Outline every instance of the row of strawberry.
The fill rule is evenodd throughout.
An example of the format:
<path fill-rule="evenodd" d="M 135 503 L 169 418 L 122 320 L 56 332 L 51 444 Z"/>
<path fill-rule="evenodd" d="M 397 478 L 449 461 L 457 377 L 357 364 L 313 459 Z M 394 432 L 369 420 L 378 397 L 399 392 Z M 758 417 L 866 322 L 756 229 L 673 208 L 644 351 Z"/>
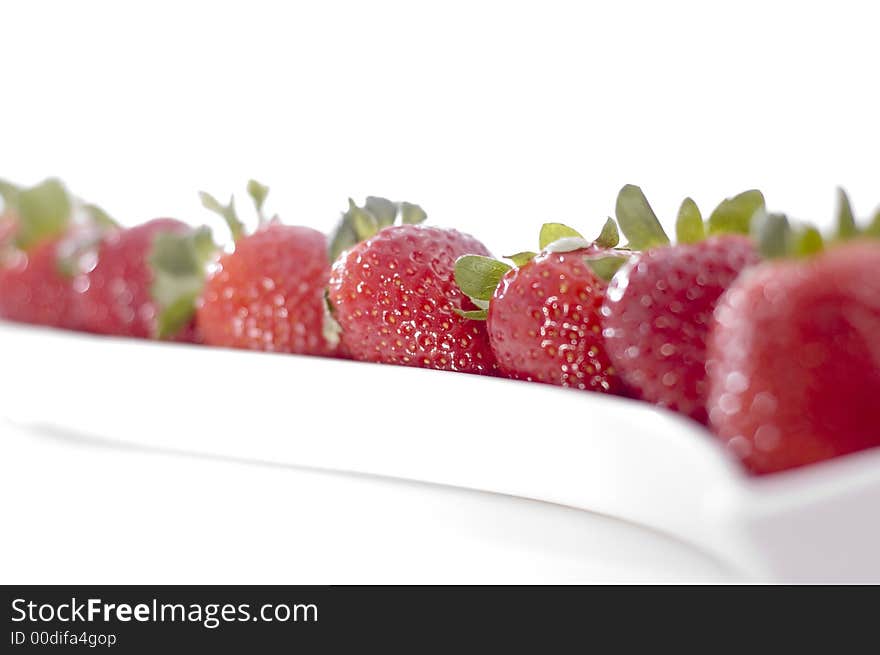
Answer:
<path fill-rule="evenodd" d="M 208 230 L 163 218 L 122 230 L 99 208 L 74 199 L 57 179 L 26 189 L 0 182 L 5 207 L 0 219 L 0 318 L 102 334 L 165 339 L 252 350 L 354 358 L 358 360 L 509 377 L 643 399 L 704 422 L 752 472 L 761 474 L 796 467 L 880 444 L 874 425 L 880 380 L 880 281 L 869 273 L 880 252 L 870 238 L 880 235 L 880 215 L 860 229 L 841 191 L 837 230 L 827 246 L 815 228 L 791 224 L 785 216 L 766 212 L 763 194 L 751 190 L 723 201 L 705 220 L 692 199 L 681 203 L 674 246 L 639 188 L 627 184 L 617 196 L 616 221 L 609 218 L 597 239 L 588 240 L 568 226 L 550 222 L 541 228 L 538 249 L 495 260 L 481 242 L 459 231 L 422 225 L 427 216 L 419 206 L 370 196 L 362 207 L 351 201 L 331 239 L 311 228 L 285 225 L 263 212 L 268 189 L 253 180 L 248 185 L 260 226 L 248 234 L 234 207 L 202 193 L 203 204 L 224 218 L 234 237 L 234 249 L 218 250 Z M 619 229 L 629 241 L 621 247 Z"/>

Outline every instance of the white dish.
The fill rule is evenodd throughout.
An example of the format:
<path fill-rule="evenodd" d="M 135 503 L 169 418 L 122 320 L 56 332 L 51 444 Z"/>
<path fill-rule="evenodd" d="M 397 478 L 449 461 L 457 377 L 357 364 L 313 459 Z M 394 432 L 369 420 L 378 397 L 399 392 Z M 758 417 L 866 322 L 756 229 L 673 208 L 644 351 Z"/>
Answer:
<path fill-rule="evenodd" d="M 756 580 L 805 581 L 880 581 L 880 529 L 874 519 L 880 499 L 880 449 L 758 480 L 747 476 L 704 430 L 689 421 L 638 402 L 506 380 L 316 358 L 274 355 L 101 337 L 0 323 L 0 415 L 22 424 L 53 427 L 97 437 L 169 449 L 395 477 L 520 496 L 606 514 L 666 532 L 716 555 Z"/>

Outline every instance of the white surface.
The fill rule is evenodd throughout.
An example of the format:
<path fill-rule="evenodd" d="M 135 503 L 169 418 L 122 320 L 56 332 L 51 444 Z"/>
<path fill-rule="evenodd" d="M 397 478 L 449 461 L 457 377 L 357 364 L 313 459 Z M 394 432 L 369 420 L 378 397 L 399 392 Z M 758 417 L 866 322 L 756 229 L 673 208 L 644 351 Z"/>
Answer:
<path fill-rule="evenodd" d="M 278 467 L 301 466 L 427 482 L 510 495 L 596 512 L 660 531 L 704 551 L 750 579 L 829 581 L 880 579 L 880 530 L 871 517 L 880 496 L 880 449 L 760 480 L 748 478 L 707 433 L 692 423 L 643 403 L 537 384 L 327 359 L 276 355 L 100 337 L 0 323 L 0 358 L 6 371 L 0 378 L 0 414 L 36 432 L 65 436 L 66 442 L 105 443 L 124 448 L 183 454 Z M 191 498 L 180 498 L 187 511 L 198 511 L 202 497 L 198 476 L 194 475 Z M 50 494 L 66 488 L 48 477 Z M 375 531 L 376 539 L 395 541 L 382 530 Z M 409 524 L 413 519 L 396 511 L 397 520 Z M 18 470 L 14 455 L 8 464 Z"/>
<path fill-rule="evenodd" d="M 716 582 L 737 579 L 731 570 L 693 548 L 638 527 L 585 512 L 532 501 L 416 483 L 161 452 L 110 444 L 52 430 L 25 430 L 0 421 L 0 488 L 4 537 L 0 542 L 0 583 L 254 584 L 547 582 Z"/>
<path fill-rule="evenodd" d="M 641 184 L 661 217 L 671 222 L 682 198 L 690 193 L 705 210 L 726 196 L 756 185 L 765 190 L 771 208 L 818 221 L 831 215 L 836 183 L 849 187 L 857 210 L 865 214 L 879 201 L 874 156 L 880 149 L 876 45 L 877 3 L 853 0 L 824 3 L 754 0 L 727 2 L 624 0 L 612 2 L 451 0 L 441 3 L 335 0 L 316 3 L 153 0 L 149 3 L 4 1 L 0 59 L 4 64 L 0 176 L 30 183 L 52 173 L 68 179 L 72 188 L 128 223 L 166 214 L 194 222 L 210 221 L 225 238 L 226 229 L 199 205 L 195 191 L 205 188 L 220 196 L 235 191 L 244 207 L 244 182 L 252 175 L 273 187 L 268 206 L 287 220 L 329 229 L 351 197 L 379 194 L 422 203 L 433 221 L 471 231 L 499 255 L 535 247 L 539 223 L 559 219 L 596 232 L 613 208 L 616 192 L 625 183 Z"/>

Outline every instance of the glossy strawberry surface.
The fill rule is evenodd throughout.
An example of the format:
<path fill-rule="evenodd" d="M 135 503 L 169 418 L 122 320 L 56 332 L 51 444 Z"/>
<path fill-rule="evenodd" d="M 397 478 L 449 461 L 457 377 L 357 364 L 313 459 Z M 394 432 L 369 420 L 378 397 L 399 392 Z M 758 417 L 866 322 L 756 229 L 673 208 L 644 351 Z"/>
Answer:
<path fill-rule="evenodd" d="M 223 255 L 207 281 L 197 312 L 197 321 L 206 343 L 210 345 L 264 351 L 318 355 L 334 355 L 337 347 L 325 338 L 323 331 L 324 311 L 324 295 L 330 274 L 326 237 L 321 233 L 310 228 L 271 223 L 248 236 L 242 236 L 236 242 L 234 252 Z"/>
<path fill-rule="evenodd" d="M 615 372 L 605 349 L 600 312 L 606 285 L 585 263 L 585 257 L 595 254 L 595 249 L 581 249 L 576 251 L 543 253 L 521 267 L 512 269 L 505 274 L 494 294 L 488 311 L 488 327 L 491 344 L 502 373 L 511 378 L 542 382 L 579 389 L 614 393 L 622 391 L 622 382 Z"/>
<path fill-rule="evenodd" d="M 619 270 L 610 283 L 602 309 L 604 334 L 611 361 L 626 383 L 638 397 L 685 414 L 700 422 L 706 422 L 706 342 L 717 300 L 745 268 L 758 262 L 759 257 L 751 240 L 743 236 L 724 235 L 710 238 L 697 243 L 655 248 L 635 256 Z"/>
<path fill-rule="evenodd" d="M 880 264 L 880 245 L 870 242 L 836 247 L 812 259 L 768 263 L 743 275 L 725 295 L 718 308 L 709 346 L 709 412 L 712 427 L 720 439 L 754 472 L 760 474 L 783 470 L 880 445 L 880 304 L 880 277 L 874 274 Z"/>
<path fill-rule="evenodd" d="M 454 282 L 454 263 L 459 256 L 467 254 L 489 255 L 484 245 L 472 237 L 454 230 L 416 225 L 402 225 L 382 229 L 373 237 L 358 244 L 341 256 L 333 266 L 329 287 L 329 295 L 334 317 L 341 327 L 342 346 L 353 358 L 364 361 L 473 373 L 494 374 L 497 369 L 484 322 L 465 319 L 454 310 L 472 310 L 474 306 Z"/>
<path fill-rule="evenodd" d="M 112 231 L 101 240 L 91 259 L 83 257 L 84 271 L 76 277 L 75 285 L 82 295 L 82 328 L 87 331 L 102 334 L 146 338 L 155 338 L 158 308 L 151 291 L 153 275 L 148 259 L 156 237 L 160 233 L 186 234 L 192 229 L 182 221 L 161 217 L 131 228 Z M 189 324 L 178 336 L 178 340 L 187 341 L 198 340 L 193 326 Z"/>

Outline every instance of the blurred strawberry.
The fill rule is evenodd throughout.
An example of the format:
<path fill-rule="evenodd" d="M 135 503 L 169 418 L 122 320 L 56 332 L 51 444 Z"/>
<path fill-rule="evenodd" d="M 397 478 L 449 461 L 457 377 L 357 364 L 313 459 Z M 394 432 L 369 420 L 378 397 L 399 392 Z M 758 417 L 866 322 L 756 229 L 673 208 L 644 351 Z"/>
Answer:
<path fill-rule="evenodd" d="M 79 328 L 78 298 L 73 285 L 73 257 L 78 243 L 87 238 L 88 229 L 83 226 L 72 228 L 73 201 L 63 184 L 58 179 L 49 179 L 36 186 L 23 190 L 6 182 L 0 182 L 0 187 L 4 200 L 4 211 L 0 226 L 0 318 L 25 323 L 72 329 Z"/>
<path fill-rule="evenodd" d="M 747 233 L 752 215 L 763 206 L 763 196 L 758 191 L 750 191 L 725 201 L 714 211 L 708 222 L 709 238 L 696 204 L 688 198 L 682 205 L 677 225 L 678 245 L 671 246 L 656 216 L 639 188 L 627 184 L 621 191 L 617 203 L 618 221 L 632 248 L 646 251 L 632 257 L 614 276 L 608 288 L 602 309 L 604 334 L 610 359 L 628 386 L 641 398 L 687 415 L 700 422 L 706 422 L 706 340 L 717 300 L 746 267 L 758 263 L 759 256 L 752 240 L 734 232 Z"/>
<path fill-rule="evenodd" d="M 326 235 L 307 227 L 282 225 L 276 218 L 266 222 L 262 207 L 269 189 L 252 180 L 248 183 L 248 190 L 256 206 L 261 223 L 255 232 L 247 235 L 235 212 L 233 200 L 225 207 L 208 194 L 202 194 L 203 204 L 223 217 L 231 229 L 235 243 L 235 251 L 222 255 L 208 279 L 198 307 L 198 325 L 208 345 L 254 350 L 328 356 L 336 354 L 338 343 L 337 335 L 325 331 L 325 296 L 330 270 Z"/>
<path fill-rule="evenodd" d="M 194 326 L 195 301 L 203 286 L 207 262 L 215 251 L 208 228 L 194 229 L 179 220 L 161 217 L 134 227 L 114 231 L 105 236 L 87 257 L 85 269 L 74 281 L 82 296 L 82 328 L 93 333 L 151 339 L 166 339 L 191 342 L 200 340 Z"/>
<path fill-rule="evenodd" d="M 490 342 L 501 373 L 510 378 L 542 382 L 584 390 L 619 393 L 624 389 L 606 354 L 599 313 L 607 283 L 599 273 L 610 273 L 626 259 L 611 248 L 617 245 L 618 235 L 616 224 L 610 218 L 596 242 L 589 242 L 573 229 L 557 223 L 547 223 L 542 228 L 540 238 L 541 254 L 525 252 L 509 257 L 515 266 L 487 257 L 467 254 L 456 262 L 456 280 L 462 290 L 477 304 L 488 304 L 488 308 L 467 313 L 468 318 L 487 321 Z"/>
<path fill-rule="evenodd" d="M 456 258 L 466 254 L 489 255 L 484 245 L 472 237 L 454 230 L 418 225 L 427 217 L 419 207 L 406 203 L 396 204 L 384 199 L 371 197 L 363 208 L 352 203 L 331 243 L 331 257 L 337 257 L 330 278 L 328 296 L 333 318 L 339 324 L 342 348 L 354 358 L 363 361 L 493 375 L 497 369 L 484 323 L 467 319 L 458 312 L 478 309 L 460 290 L 453 279 Z M 393 225 L 399 213 L 403 224 Z"/>
<path fill-rule="evenodd" d="M 880 241 L 863 239 L 836 244 L 824 253 L 814 254 L 821 246 L 821 236 L 812 228 L 793 235 L 783 216 L 765 216 L 762 245 L 770 261 L 742 276 L 731 286 L 719 304 L 709 346 L 709 415 L 714 431 L 753 473 L 763 474 L 792 468 L 880 445 L 880 403 L 880 279 L 869 272 L 880 267 Z M 839 237 L 845 239 L 854 235 L 849 202 L 842 196 Z M 880 213 L 869 231 L 880 234 Z"/>

